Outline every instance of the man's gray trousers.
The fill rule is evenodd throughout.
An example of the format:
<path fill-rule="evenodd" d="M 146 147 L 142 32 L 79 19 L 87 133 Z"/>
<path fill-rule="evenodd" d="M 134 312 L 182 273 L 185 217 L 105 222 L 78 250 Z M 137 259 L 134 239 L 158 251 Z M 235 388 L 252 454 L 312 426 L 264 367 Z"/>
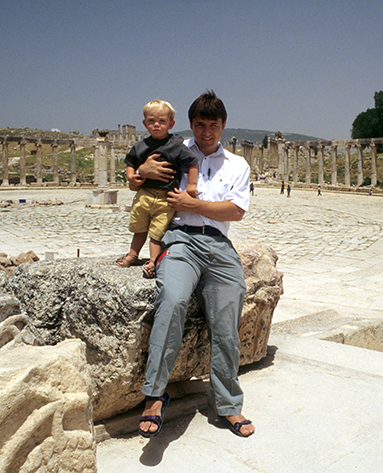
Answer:
<path fill-rule="evenodd" d="M 241 261 L 228 239 L 224 237 L 192 234 L 179 230 L 168 230 L 162 242 L 169 253 L 162 259 L 157 267 L 157 295 L 155 305 L 156 313 L 150 339 L 150 345 L 146 371 L 146 380 L 141 392 L 150 396 L 159 396 L 163 395 L 172 370 L 180 351 L 186 314 L 190 297 L 195 289 L 201 307 L 205 313 L 211 341 L 210 385 L 218 415 L 224 416 L 241 414 L 243 402 L 243 394 L 237 377 L 240 357 L 240 344 L 238 330 L 246 288 Z"/>

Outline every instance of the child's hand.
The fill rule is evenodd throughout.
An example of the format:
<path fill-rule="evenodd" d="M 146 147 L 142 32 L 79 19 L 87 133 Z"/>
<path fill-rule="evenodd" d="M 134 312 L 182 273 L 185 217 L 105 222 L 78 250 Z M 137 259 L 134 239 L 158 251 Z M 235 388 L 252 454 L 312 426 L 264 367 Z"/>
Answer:
<path fill-rule="evenodd" d="M 194 184 L 188 184 L 187 187 L 186 191 L 191 197 L 196 198 L 197 196 L 197 186 Z"/>
<path fill-rule="evenodd" d="M 146 179 L 141 177 L 139 174 L 136 173 L 132 176 L 128 177 L 129 187 L 130 190 L 137 191 L 140 187 L 145 181 Z"/>

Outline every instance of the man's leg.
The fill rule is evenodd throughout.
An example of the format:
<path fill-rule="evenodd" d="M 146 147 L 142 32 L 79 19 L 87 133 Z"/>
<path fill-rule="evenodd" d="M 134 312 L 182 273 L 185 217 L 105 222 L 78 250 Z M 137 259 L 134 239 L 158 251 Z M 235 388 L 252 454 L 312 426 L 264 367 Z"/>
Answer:
<path fill-rule="evenodd" d="M 146 379 L 142 391 L 145 395 L 154 396 L 162 396 L 166 387 L 169 378 L 180 351 L 186 315 L 190 298 L 198 282 L 200 275 L 198 268 L 193 262 L 193 258 L 185 244 L 174 244 L 169 249 L 169 254 L 162 259 L 157 269 L 157 293 L 155 305 L 156 312 L 150 338 L 148 359 L 146 369 Z"/>
<path fill-rule="evenodd" d="M 238 256 L 227 243 L 226 250 L 218 247 L 216 253 L 211 257 L 209 266 L 203 275 L 197 289 L 197 293 L 200 303 L 204 307 L 210 332 L 211 346 L 210 380 L 218 415 L 223 416 L 241 413 L 243 402 L 243 394 L 237 377 L 240 357 L 240 344 L 238 330 L 246 287 L 244 281 L 242 267 Z M 211 251 L 215 248 L 212 244 Z"/>
<path fill-rule="evenodd" d="M 210 379 L 211 389 L 214 399 L 217 412 L 219 416 L 226 417 L 232 425 L 244 421 L 245 417 L 241 414 L 243 403 L 243 393 L 239 385 L 238 374 L 240 355 L 240 343 L 238 331 L 246 288 L 240 259 L 230 245 L 218 243 L 210 245 L 209 266 L 205 271 L 197 288 L 197 294 L 206 314 L 210 332 L 211 344 Z M 241 426 L 240 432 L 245 436 L 251 435 L 255 430 L 252 424 Z"/>
<path fill-rule="evenodd" d="M 185 246 L 178 244 L 170 247 L 169 254 L 162 259 L 157 270 L 157 294 L 155 306 L 156 310 L 155 318 L 150 337 L 149 354 L 146 369 L 146 379 L 142 391 L 146 395 L 156 397 L 163 395 L 171 373 L 180 351 L 186 314 L 190 297 L 199 279 L 199 271 L 190 263 Z M 163 402 L 150 400 L 146 402 L 143 416 L 157 416 L 161 414 Z M 155 433 L 159 427 L 150 421 L 144 421 L 139 423 L 141 431 Z"/>

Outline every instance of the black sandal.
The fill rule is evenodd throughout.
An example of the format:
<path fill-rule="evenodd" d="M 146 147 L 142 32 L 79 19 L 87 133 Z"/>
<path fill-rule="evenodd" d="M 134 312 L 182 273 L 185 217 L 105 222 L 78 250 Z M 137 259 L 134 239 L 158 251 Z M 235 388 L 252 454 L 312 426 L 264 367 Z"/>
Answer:
<path fill-rule="evenodd" d="M 253 434 L 254 433 L 251 433 L 247 435 L 243 435 L 240 431 L 241 427 L 244 425 L 249 425 L 253 422 L 249 420 L 245 420 L 241 422 L 237 422 L 233 425 L 225 416 L 218 416 L 219 420 L 235 434 L 241 437 L 246 438 Z"/>
<path fill-rule="evenodd" d="M 165 392 L 163 396 L 159 397 L 155 397 L 147 396 L 145 398 L 145 402 L 150 401 L 162 401 L 163 404 L 161 410 L 161 416 L 156 415 L 144 416 L 141 417 L 140 422 L 144 422 L 149 421 L 156 425 L 157 425 L 158 429 L 154 432 L 147 431 L 147 432 L 143 431 L 139 427 L 139 432 L 143 437 L 148 438 L 155 437 L 161 432 L 163 424 L 165 411 L 169 404 L 170 400 L 169 395 Z"/>

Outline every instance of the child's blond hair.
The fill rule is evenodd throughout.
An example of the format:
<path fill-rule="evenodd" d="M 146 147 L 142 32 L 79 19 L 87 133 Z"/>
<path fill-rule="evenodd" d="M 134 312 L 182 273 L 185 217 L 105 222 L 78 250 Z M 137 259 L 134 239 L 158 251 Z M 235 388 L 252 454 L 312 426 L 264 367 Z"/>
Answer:
<path fill-rule="evenodd" d="M 168 102 L 163 100 L 157 99 L 151 101 L 144 106 L 143 112 L 145 119 L 147 114 L 151 111 L 155 109 L 162 110 L 167 107 L 169 110 L 169 116 L 170 120 L 173 120 L 175 116 L 175 110 L 172 105 Z"/>

